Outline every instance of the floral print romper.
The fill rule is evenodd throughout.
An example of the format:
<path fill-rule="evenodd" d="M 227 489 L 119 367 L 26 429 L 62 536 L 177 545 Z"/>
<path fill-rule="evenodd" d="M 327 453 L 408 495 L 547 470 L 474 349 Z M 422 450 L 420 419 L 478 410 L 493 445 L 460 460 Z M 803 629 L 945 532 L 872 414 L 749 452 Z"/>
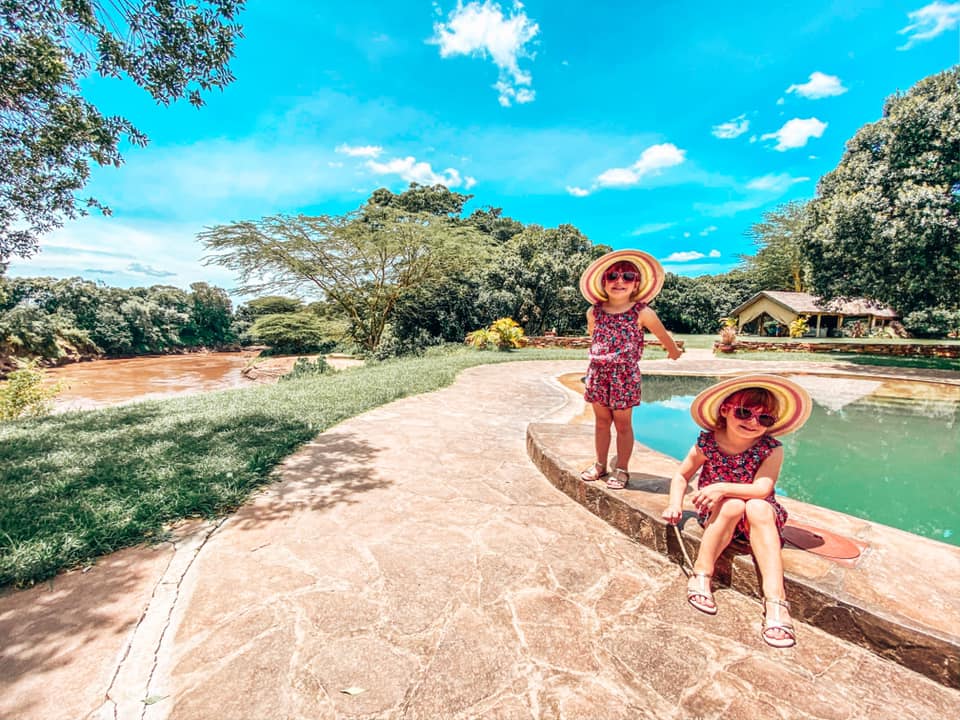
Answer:
<path fill-rule="evenodd" d="M 641 377 L 639 365 L 644 346 L 644 334 L 639 322 L 639 314 L 646 304 L 636 302 L 632 307 L 621 313 L 612 314 L 604 311 L 601 304 L 594 305 L 594 331 L 589 356 L 589 364 L 585 380 L 585 402 L 597 403 L 614 410 L 631 408 L 641 403 Z"/>
<path fill-rule="evenodd" d="M 698 437 L 697 446 L 707 459 L 699 474 L 698 489 L 717 482 L 744 483 L 752 483 L 761 464 L 775 448 L 781 445 L 779 441 L 768 435 L 761 436 L 755 444 L 743 452 L 733 455 L 728 455 L 722 452 L 718 445 L 713 431 L 703 431 Z M 783 543 L 782 529 L 787 520 L 787 512 L 775 499 L 773 491 L 766 499 L 774 507 L 776 527 Z M 749 533 L 745 517 L 741 518 L 736 527 L 734 539 L 749 540 Z M 703 526 L 709 517 L 709 512 L 701 511 L 697 521 Z"/>

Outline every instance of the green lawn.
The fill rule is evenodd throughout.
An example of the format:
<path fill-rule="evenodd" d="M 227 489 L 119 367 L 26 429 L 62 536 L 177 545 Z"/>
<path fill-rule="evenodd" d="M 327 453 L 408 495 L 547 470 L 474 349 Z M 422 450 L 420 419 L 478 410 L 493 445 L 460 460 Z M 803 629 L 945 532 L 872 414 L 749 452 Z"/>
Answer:
<path fill-rule="evenodd" d="M 242 504 L 253 489 L 268 482 L 277 463 L 325 429 L 365 411 L 396 399 L 448 386 L 462 369 L 481 364 L 518 360 L 586 359 L 586 351 L 524 349 L 507 353 L 475 351 L 459 347 L 435 351 L 422 358 L 402 359 L 289 382 L 0 424 L 0 585 L 24 586 L 49 577 L 60 570 L 88 563 L 98 556 L 162 536 L 166 524 L 191 516 L 213 517 L 230 512 Z"/>

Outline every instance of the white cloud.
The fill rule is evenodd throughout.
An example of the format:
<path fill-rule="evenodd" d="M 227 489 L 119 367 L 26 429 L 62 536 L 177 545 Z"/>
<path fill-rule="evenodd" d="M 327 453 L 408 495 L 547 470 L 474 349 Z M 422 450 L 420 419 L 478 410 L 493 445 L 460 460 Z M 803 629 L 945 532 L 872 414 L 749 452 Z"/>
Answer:
<path fill-rule="evenodd" d="M 590 194 L 589 190 L 575 186 L 567 186 L 566 189 L 569 194 L 578 197 L 584 197 Z"/>
<path fill-rule="evenodd" d="M 449 188 L 458 187 L 465 182 L 461 177 L 459 171 L 453 168 L 447 168 L 441 173 L 435 172 L 429 163 L 419 162 L 411 155 L 404 158 L 395 158 L 384 163 L 372 160 L 366 161 L 366 166 L 374 173 L 380 175 L 394 174 L 408 182 L 415 182 L 422 185 L 429 185 L 442 184 Z M 476 182 L 472 177 L 466 180 L 471 182 L 471 187 Z"/>
<path fill-rule="evenodd" d="M 747 120 L 745 115 L 741 115 L 724 123 L 712 127 L 712 134 L 719 139 L 733 139 L 749 131 L 749 120 Z"/>
<path fill-rule="evenodd" d="M 829 75 L 816 71 L 810 74 L 808 82 L 803 84 L 793 84 L 788 87 L 786 93 L 795 93 L 809 99 L 821 99 L 826 97 L 837 96 L 847 92 L 847 88 L 844 87 L 839 77 Z"/>
<path fill-rule="evenodd" d="M 751 190 L 756 190 L 764 192 L 774 192 L 782 194 L 791 186 L 796 183 L 809 181 L 810 177 L 793 177 L 785 173 L 778 174 L 770 174 L 756 178 L 748 182 L 746 187 Z"/>
<path fill-rule="evenodd" d="M 470 176 L 465 176 L 464 181 L 464 185 L 465 189 L 469 189 L 475 186 L 477 182 L 476 179 Z"/>
<path fill-rule="evenodd" d="M 113 287 L 134 287 L 158 284 L 172 285 L 185 289 L 195 282 L 207 282 L 229 290 L 236 282 L 234 274 L 218 265 L 202 265 L 201 258 L 205 253 L 195 236 L 201 225 L 194 223 L 146 221 L 125 222 L 118 219 L 92 215 L 71 221 L 45 236 L 39 253 L 28 259 L 13 258 L 8 271 L 11 276 L 34 276 L 73 277 L 79 275 L 91 280 L 102 280 Z"/>
<path fill-rule="evenodd" d="M 683 233 L 683 237 L 685 238 L 689 238 L 691 237 L 691 233 L 688 231 L 687 231 Z"/>
<path fill-rule="evenodd" d="M 660 232 L 672 227 L 677 223 L 669 222 L 665 222 L 661 223 L 651 223 L 640 226 L 631 232 L 631 236 L 638 236 Z"/>
<path fill-rule="evenodd" d="M 785 104 L 785 99 L 782 97 L 776 101 L 776 105 L 781 106 Z"/>
<path fill-rule="evenodd" d="M 681 150 L 671 143 L 665 143 L 651 146 L 644 150 L 638 160 L 628 168 L 611 168 L 600 174 L 596 179 L 595 186 L 602 187 L 625 187 L 637 184 L 646 175 L 657 172 L 663 169 L 681 164 L 685 161 L 685 150 Z"/>
<path fill-rule="evenodd" d="M 357 157 L 374 158 L 378 157 L 382 154 L 383 148 L 379 146 L 350 146 L 344 143 L 336 147 L 335 152 L 345 154 L 352 157 Z"/>
<path fill-rule="evenodd" d="M 760 140 L 776 139 L 777 143 L 775 149 L 782 152 L 787 150 L 805 146 L 809 139 L 813 137 L 818 138 L 822 136 L 828 124 L 820 121 L 816 118 L 810 118 L 804 119 L 794 118 L 785 123 L 778 131 L 762 135 Z"/>
<path fill-rule="evenodd" d="M 936 1 L 918 10 L 908 13 L 911 24 L 897 32 L 901 34 L 907 34 L 908 38 L 905 44 L 896 49 L 905 50 L 909 49 L 918 42 L 928 40 L 956 27 L 960 24 L 960 3 L 945 3 Z"/>
<path fill-rule="evenodd" d="M 718 226 L 712 225 L 703 229 L 699 234 L 701 237 L 705 237 L 714 232 L 718 230 Z"/>
<path fill-rule="evenodd" d="M 719 250 L 713 249 L 708 253 L 708 257 L 713 258 L 717 258 L 721 257 L 721 253 Z"/>
<path fill-rule="evenodd" d="M 702 253 L 697 251 L 680 251 L 672 253 L 668 256 L 662 259 L 663 262 L 688 262 L 701 259 L 707 256 Z"/>
<path fill-rule="evenodd" d="M 532 79 L 530 73 L 521 70 L 518 63 L 519 58 L 528 57 L 532 59 L 534 54 L 526 48 L 539 32 L 539 26 L 528 17 L 519 2 L 515 3 L 511 13 L 505 16 L 499 4 L 486 0 L 482 3 L 475 1 L 464 4 L 459 0 L 457 6 L 449 15 L 446 22 L 434 23 L 434 35 L 428 42 L 439 45 L 441 57 L 445 58 L 458 55 L 477 55 L 491 58 L 499 69 L 499 78 L 494 87 L 498 90 L 500 105 L 509 106 L 513 103 L 526 103 L 534 100 L 535 92 L 531 89 Z"/>

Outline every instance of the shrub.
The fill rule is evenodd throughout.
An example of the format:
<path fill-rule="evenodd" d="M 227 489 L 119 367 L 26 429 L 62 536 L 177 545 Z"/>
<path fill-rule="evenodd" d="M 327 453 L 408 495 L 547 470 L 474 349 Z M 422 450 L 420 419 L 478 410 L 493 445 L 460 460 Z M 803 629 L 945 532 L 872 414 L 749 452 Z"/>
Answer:
<path fill-rule="evenodd" d="M 25 417 L 35 417 L 49 414 L 52 400 L 62 389 L 62 385 L 58 383 L 54 385 L 44 385 L 44 373 L 36 367 L 34 362 L 27 367 L 11 372 L 5 382 L 0 383 L 0 421 L 7 421 Z"/>
<path fill-rule="evenodd" d="M 269 345 L 274 354 L 292 354 L 322 352 L 328 352 L 336 343 L 325 336 L 324 328 L 321 322 L 313 313 L 304 311 L 295 313 L 275 314 L 258 317 L 249 330 L 248 335 L 255 339 Z"/>
<path fill-rule="evenodd" d="M 467 335 L 467 343 L 480 350 L 491 350 L 495 349 L 506 351 L 523 346 L 524 331 L 512 318 L 500 318 L 492 323 L 489 328 L 477 330 Z"/>
<path fill-rule="evenodd" d="M 809 330 L 808 320 L 809 320 L 808 316 L 799 316 L 791 322 L 789 326 L 789 336 L 792 338 L 802 338 Z"/>
<path fill-rule="evenodd" d="M 919 337 L 948 337 L 955 338 L 960 336 L 960 310 L 952 310 L 938 307 L 919 311 L 911 312 L 903 318 L 903 324 L 910 333 Z"/>
<path fill-rule="evenodd" d="M 735 343 L 737 336 L 737 318 L 733 317 L 721 318 L 720 341 L 722 345 L 731 345 Z"/>
<path fill-rule="evenodd" d="M 331 367 L 325 358 L 321 356 L 317 358 L 312 362 L 306 358 L 302 357 L 297 358 L 290 372 L 283 375 L 279 378 L 279 381 L 293 380 L 306 377 L 313 377 L 333 371 Z"/>

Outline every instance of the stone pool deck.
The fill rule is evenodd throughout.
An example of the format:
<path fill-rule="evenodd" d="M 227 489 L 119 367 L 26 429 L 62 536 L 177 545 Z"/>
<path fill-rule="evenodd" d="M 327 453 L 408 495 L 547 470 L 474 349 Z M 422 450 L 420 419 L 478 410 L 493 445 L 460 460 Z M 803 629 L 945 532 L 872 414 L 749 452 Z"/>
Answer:
<path fill-rule="evenodd" d="M 589 429 L 569 422 L 582 414 L 583 401 L 555 379 L 584 367 L 577 362 L 522 362 L 465 370 L 449 388 L 392 403 L 329 429 L 284 462 L 277 480 L 235 514 L 217 523 L 192 522 L 173 529 L 168 542 L 109 555 L 85 571 L 66 573 L 36 588 L 0 593 L 0 717 L 19 720 L 114 719 L 524 718 L 723 719 L 790 718 L 925 720 L 956 716 L 960 691 L 809 623 L 798 623 L 799 646 L 776 651 L 759 640 L 760 606 L 739 581 L 717 591 L 720 613 L 712 618 L 696 612 L 683 600 L 684 576 L 675 560 L 598 517 L 553 487 L 528 457 L 527 434 Z M 889 576 L 873 589 L 880 605 L 894 586 L 910 586 L 917 614 L 956 630 L 957 566 L 929 568 L 912 535 L 900 544 L 868 552 L 898 557 Z M 563 444 L 556 467 L 579 461 L 582 446 Z M 651 465 L 633 468 L 639 481 L 662 472 Z M 639 497 L 640 486 L 614 499 Z"/>

